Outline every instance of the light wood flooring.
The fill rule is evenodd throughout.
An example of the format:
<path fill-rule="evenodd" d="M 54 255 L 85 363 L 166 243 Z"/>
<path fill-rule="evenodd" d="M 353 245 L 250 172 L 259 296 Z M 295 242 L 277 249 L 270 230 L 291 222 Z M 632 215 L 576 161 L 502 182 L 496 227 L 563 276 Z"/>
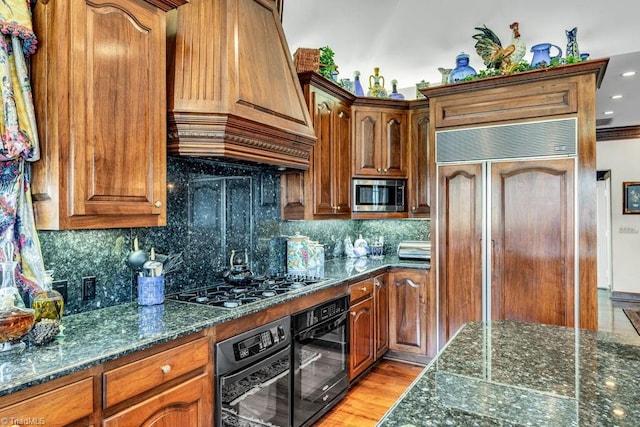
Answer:
<path fill-rule="evenodd" d="M 318 427 L 366 427 L 375 426 L 378 420 L 382 418 L 387 411 L 419 374 L 424 367 L 390 360 L 382 360 L 363 378 L 350 389 L 346 397 L 327 414 L 314 425 Z M 598 294 L 599 330 L 636 337 L 640 344 L 640 337 L 622 310 L 622 306 L 635 306 L 640 308 L 639 304 L 612 304 L 609 290 L 599 289 Z"/>
<path fill-rule="evenodd" d="M 382 360 L 367 373 L 365 377 L 352 386 L 345 398 L 314 425 L 321 427 L 364 427 L 375 426 L 378 420 L 382 418 L 387 411 L 425 367 L 389 360 Z"/>

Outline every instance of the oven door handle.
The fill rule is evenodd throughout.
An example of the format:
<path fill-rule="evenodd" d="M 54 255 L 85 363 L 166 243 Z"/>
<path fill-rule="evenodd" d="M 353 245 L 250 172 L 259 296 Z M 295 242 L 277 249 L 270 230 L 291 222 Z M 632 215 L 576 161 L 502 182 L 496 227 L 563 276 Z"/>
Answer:
<path fill-rule="evenodd" d="M 239 378 L 241 378 L 249 376 L 270 364 L 285 356 L 289 356 L 290 350 L 290 346 L 287 346 L 286 348 L 272 355 L 265 359 L 256 362 L 250 366 L 238 372 L 234 373 L 230 375 L 221 375 L 222 379 L 223 377 L 226 383 L 228 381 L 235 382 Z M 288 367 L 283 373 L 289 373 L 289 368 Z"/>
<path fill-rule="evenodd" d="M 331 319 L 310 328 L 305 331 L 300 332 L 298 335 L 298 342 L 304 343 L 312 340 L 319 336 L 338 328 L 342 323 L 346 323 L 347 319 L 347 312 L 345 312 L 335 319 Z"/>

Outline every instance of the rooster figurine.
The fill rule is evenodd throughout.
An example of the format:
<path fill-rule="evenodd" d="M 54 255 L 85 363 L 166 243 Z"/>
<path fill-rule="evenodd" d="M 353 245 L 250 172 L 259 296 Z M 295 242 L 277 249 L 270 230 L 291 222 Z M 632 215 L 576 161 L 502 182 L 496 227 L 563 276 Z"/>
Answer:
<path fill-rule="evenodd" d="M 511 44 L 515 46 L 515 51 L 510 55 L 510 60 L 512 67 L 517 66 L 524 57 L 526 53 L 526 47 L 525 42 L 521 40 L 519 30 L 519 22 L 515 22 L 510 25 L 510 29 L 512 30 L 512 39 Z"/>
<path fill-rule="evenodd" d="M 520 39 L 520 35 L 518 29 L 518 23 L 514 23 L 509 27 L 513 30 L 512 44 L 503 48 L 499 39 L 495 33 L 484 25 L 483 27 L 474 27 L 481 32 L 472 36 L 476 41 L 475 48 L 478 55 L 482 58 L 485 65 L 488 69 L 499 71 L 504 74 L 511 73 L 524 56 L 526 49 L 525 45 Z"/>

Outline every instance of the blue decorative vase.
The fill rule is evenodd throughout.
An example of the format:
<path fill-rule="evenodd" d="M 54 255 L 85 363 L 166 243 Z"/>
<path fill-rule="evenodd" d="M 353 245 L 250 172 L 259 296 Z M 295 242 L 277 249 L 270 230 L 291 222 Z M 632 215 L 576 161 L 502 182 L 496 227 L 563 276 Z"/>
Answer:
<path fill-rule="evenodd" d="M 469 65 L 469 55 L 464 53 L 460 53 L 456 58 L 456 66 L 449 75 L 448 80 L 449 83 L 454 83 L 463 81 L 466 77 L 471 76 L 477 76 L 476 70 Z"/>
<path fill-rule="evenodd" d="M 394 99 L 405 99 L 404 95 L 398 92 L 397 91 L 397 79 L 396 81 L 395 79 L 391 81 L 392 88 L 392 92 L 389 94 L 389 98 Z"/>
<path fill-rule="evenodd" d="M 360 81 L 360 72 L 355 70 L 354 75 L 354 94 L 357 96 L 364 96 L 363 88 L 362 87 Z"/>

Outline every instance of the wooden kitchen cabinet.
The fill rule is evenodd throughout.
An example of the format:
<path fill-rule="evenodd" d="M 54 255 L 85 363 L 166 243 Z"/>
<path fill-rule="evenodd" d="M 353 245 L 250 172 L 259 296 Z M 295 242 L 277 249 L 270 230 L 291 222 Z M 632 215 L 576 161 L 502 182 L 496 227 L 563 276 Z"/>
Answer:
<path fill-rule="evenodd" d="M 310 165 L 308 171 L 286 171 L 281 176 L 282 219 L 326 219 L 349 218 L 351 214 L 350 201 L 351 177 L 351 144 L 352 116 L 350 106 L 353 96 L 341 88 L 316 73 L 308 72 L 299 75 L 317 140 L 312 149 Z"/>
<path fill-rule="evenodd" d="M 408 134 L 409 124 L 406 110 L 407 105 L 404 101 L 396 106 L 395 101 L 381 100 L 373 101 L 368 100 L 360 102 L 370 102 L 364 106 L 354 104 L 353 109 L 355 127 L 354 131 L 353 168 L 353 176 L 364 178 L 406 178 L 408 166 L 407 159 L 409 142 Z M 391 105 L 377 105 L 386 101 Z"/>
<path fill-rule="evenodd" d="M 378 360 L 386 353 L 389 348 L 389 295 L 388 276 L 387 273 L 373 277 L 374 295 L 374 319 L 375 333 L 374 337 L 375 343 L 375 359 Z"/>
<path fill-rule="evenodd" d="M 389 274 L 389 349 L 405 356 L 408 360 L 425 361 L 436 354 L 435 314 L 435 289 L 430 280 L 429 270 L 405 269 L 394 269 Z"/>
<path fill-rule="evenodd" d="M 204 398 L 207 394 L 207 389 L 211 388 L 211 379 L 205 373 L 175 386 L 139 403 L 135 404 L 116 414 L 103 420 L 102 427 L 146 426 L 161 427 L 190 426 L 203 426 L 211 425 L 211 418 L 212 406 L 210 401 Z"/>
<path fill-rule="evenodd" d="M 33 22 L 38 39 L 38 52 L 31 57 L 33 91 L 42 157 L 33 166 L 32 190 L 37 228 L 43 229 L 75 229 L 154 226 L 166 225 L 166 11 L 183 4 L 188 0 L 70 0 L 35 3 Z"/>
<path fill-rule="evenodd" d="M 349 379 L 353 380 L 370 367 L 375 361 L 375 333 L 374 324 L 375 320 L 373 295 L 374 287 L 372 279 L 367 279 L 349 286 L 350 302 L 350 330 Z"/>
<path fill-rule="evenodd" d="M 209 341 L 205 336 L 182 344 L 174 344 L 160 352 L 136 354 L 132 355 L 133 360 L 124 358 L 106 366 L 103 376 L 103 405 L 105 416 L 102 426 L 111 427 L 137 425 L 152 426 L 210 426 L 213 421 L 213 372 Z"/>
<path fill-rule="evenodd" d="M 415 218 L 426 217 L 430 217 L 431 209 L 431 184 L 434 172 L 433 163 L 431 162 L 429 144 L 430 116 L 428 105 L 424 100 L 416 100 L 411 103 L 409 115 L 410 119 L 410 134 L 408 164 L 407 209 L 409 216 Z"/>
<path fill-rule="evenodd" d="M 388 275 L 384 273 L 353 284 L 349 286 L 350 304 L 350 354 L 349 377 L 351 381 L 365 371 L 385 354 L 389 348 L 389 298 Z"/>
<path fill-rule="evenodd" d="M 0 419 L 3 425 L 34 425 L 53 426 L 80 425 L 93 425 L 97 416 L 99 393 L 99 378 L 97 374 L 97 369 L 94 368 L 66 376 L 13 394 L 3 396 L 0 401 Z"/>

